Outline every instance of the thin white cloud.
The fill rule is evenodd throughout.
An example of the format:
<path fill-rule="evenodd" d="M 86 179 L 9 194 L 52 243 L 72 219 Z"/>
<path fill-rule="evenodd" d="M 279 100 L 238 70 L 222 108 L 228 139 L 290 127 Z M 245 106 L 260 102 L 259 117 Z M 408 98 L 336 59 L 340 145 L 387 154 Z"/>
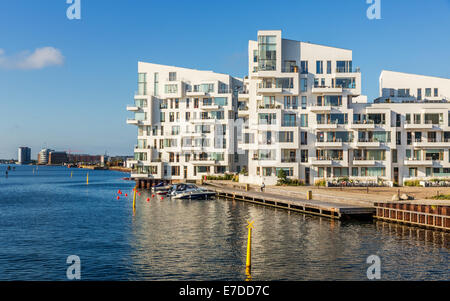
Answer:
<path fill-rule="evenodd" d="M 33 52 L 27 51 L 23 51 L 17 54 L 10 56 L 5 55 L 5 51 L 2 49 L 0 49 L 0 68 L 7 69 L 20 69 L 25 70 L 40 69 L 52 66 L 59 66 L 64 64 L 64 57 L 59 49 L 51 47 L 45 47 L 41 48 L 36 48 Z"/>

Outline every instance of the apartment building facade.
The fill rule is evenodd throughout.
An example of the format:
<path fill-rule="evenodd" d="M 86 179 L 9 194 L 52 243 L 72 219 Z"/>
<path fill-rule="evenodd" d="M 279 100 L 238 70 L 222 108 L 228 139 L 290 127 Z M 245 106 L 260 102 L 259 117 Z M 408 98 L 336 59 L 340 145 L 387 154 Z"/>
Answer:
<path fill-rule="evenodd" d="M 248 43 L 248 75 L 243 80 L 222 74 L 139 62 L 139 90 L 135 98 L 136 104 L 127 108 L 136 114 L 128 123 L 138 125 L 138 144 L 135 149 L 135 159 L 131 162 L 137 167 L 135 177 L 181 180 L 196 179 L 209 175 L 244 171 L 238 178 L 243 183 L 276 185 L 281 169 L 289 178 L 300 179 L 309 185 L 319 180 L 333 180 L 345 177 L 361 181 L 384 181 L 388 186 L 409 179 L 421 179 L 450 175 L 450 128 L 449 79 L 421 76 L 388 71 L 382 71 L 380 78 L 380 97 L 369 103 L 361 91 L 361 71 L 353 66 L 352 50 L 283 39 L 281 31 L 258 31 L 257 40 Z M 223 128 L 225 145 L 217 149 L 217 130 Z M 201 139 L 216 140 L 214 144 Z"/>
<path fill-rule="evenodd" d="M 136 179 L 182 180 L 193 179 L 200 179 L 207 175 L 221 175 L 225 173 L 240 172 L 241 166 L 246 164 L 245 154 L 240 153 L 237 147 L 234 123 L 237 119 L 237 100 L 238 90 L 242 88 L 242 80 L 228 75 L 192 69 L 138 62 L 138 90 L 134 96 L 135 104 L 128 106 L 127 110 L 134 113 L 134 117 L 126 122 L 137 126 L 137 143 L 135 147 L 135 158 L 127 162 L 133 166 L 134 170 L 132 177 Z"/>

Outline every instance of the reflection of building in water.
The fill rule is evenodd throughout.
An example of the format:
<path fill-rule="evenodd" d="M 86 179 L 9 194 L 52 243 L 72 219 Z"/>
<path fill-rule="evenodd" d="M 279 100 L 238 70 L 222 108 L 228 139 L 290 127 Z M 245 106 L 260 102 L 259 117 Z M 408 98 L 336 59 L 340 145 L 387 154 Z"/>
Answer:
<path fill-rule="evenodd" d="M 376 226 L 377 230 L 384 234 L 392 235 L 396 235 L 403 238 L 408 238 L 416 240 L 425 242 L 425 244 L 431 243 L 440 247 L 450 249 L 450 233 L 443 231 L 433 230 L 417 227 L 413 227 L 400 224 L 386 222 L 380 221 L 376 221 Z"/>

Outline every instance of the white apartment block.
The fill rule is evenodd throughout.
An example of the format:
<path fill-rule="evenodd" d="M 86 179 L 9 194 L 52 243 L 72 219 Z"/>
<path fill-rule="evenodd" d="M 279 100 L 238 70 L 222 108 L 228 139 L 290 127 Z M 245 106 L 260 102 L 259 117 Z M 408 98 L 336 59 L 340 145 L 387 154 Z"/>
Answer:
<path fill-rule="evenodd" d="M 375 182 L 382 180 L 389 185 L 407 180 L 450 176 L 450 102 L 450 79 L 384 71 L 380 75 L 380 97 L 369 103 L 361 93 L 361 71 L 354 67 L 351 50 L 283 39 L 281 31 L 259 31 L 257 41 L 248 41 L 248 75 L 242 80 L 223 74 L 139 62 L 139 90 L 135 98 L 136 104 L 127 108 L 136 115 L 129 123 L 138 125 L 138 142 L 133 163 L 138 169 L 133 177 L 177 180 L 198 179 L 205 175 L 221 174 L 225 172 L 239 172 L 245 168 L 246 174 L 239 175 L 239 180 L 245 183 L 273 185 L 277 183 L 279 170 L 283 170 L 289 178 L 300 179 L 307 184 L 313 184 L 318 180 L 332 181 L 341 178 Z M 219 146 L 216 130 L 221 128 L 225 129 L 225 146 Z"/>
<path fill-rule="evenodd" d="M 134 113 L 134 118 L 126 120 L 128 124 L 137 125 L 137 144 L 135 148 L 135 159 L 128 162 L 137 170 L 131 176 L 136 179 L 175 180 L 200 179 L 206 175 L 214 175 L 240 171 L 241 165 L 246 164 L 246 159 L 238 153 L 233 123 L 237 117 L 237 92 L 242 86 L 242 81 L 228 75 L 205 71 L 140 62 L 138 62 L 138 90 L 134 95 L 135 104 L 128 106 L 127 110 Z"/>

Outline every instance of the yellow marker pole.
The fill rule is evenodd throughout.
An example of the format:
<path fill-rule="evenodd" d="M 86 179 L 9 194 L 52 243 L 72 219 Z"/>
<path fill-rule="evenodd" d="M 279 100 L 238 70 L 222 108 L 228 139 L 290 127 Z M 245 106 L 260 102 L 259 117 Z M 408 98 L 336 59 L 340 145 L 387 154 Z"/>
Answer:
<path fill-rule="evenodd" d="M 251 277 L 251 244 L 252 230 L 254 227 L 253 225 L 254 221 L 250 222 L 246 221 L 248 222 L 248 227 L 247 225 L 248 231 L 248 237 L 247 248 L 246 267 L 246 275 L 249 277 Z"/>
<path fill-rule="evenodd" d="M 71 177 L 70 175 L 71 179 L 73 175 L 73 172 L 71 172 Z"/>
<path fill-rule="evenodd" d="M 88 186 L 89 182 L 89 173 L 87 173 L 86 183 Z"/>
<path fill-rule="evenodd" d="M 135 186 L 133 197 L 133 211 L 135 211 L 136 207 L 136 190 L 137 190 Z"/>

